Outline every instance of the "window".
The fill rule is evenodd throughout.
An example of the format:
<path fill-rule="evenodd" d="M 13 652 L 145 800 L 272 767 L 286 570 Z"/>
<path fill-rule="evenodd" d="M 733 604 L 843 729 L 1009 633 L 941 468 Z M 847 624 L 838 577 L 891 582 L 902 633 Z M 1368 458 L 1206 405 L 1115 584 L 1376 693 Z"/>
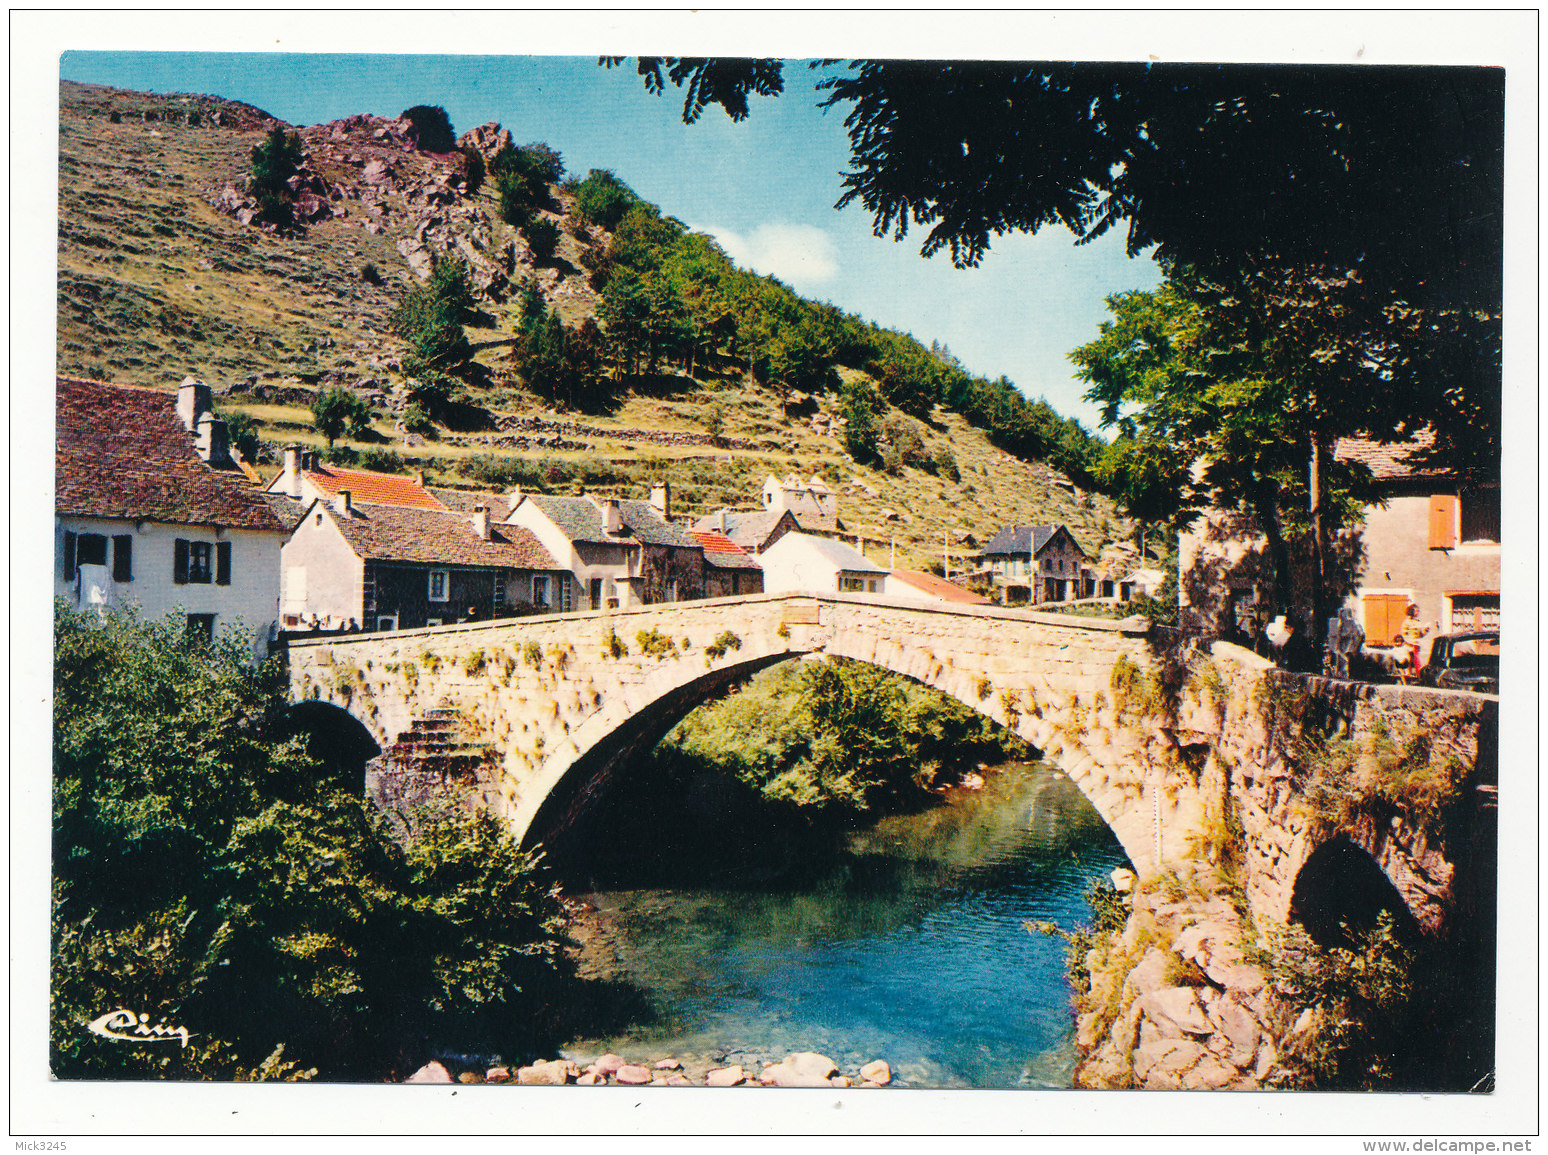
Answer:
<path fill-rule="evenodd" d="M 107 537 L 99 534 L 81 534 L 77 537 L 76 554 L 76 566 L 96 565 L 107 566 Z"/>
<path fill-rule="evenodd" d="M 670 603 L 678 601 L 678 583 L 674 578 L 666 583 L 665 594 L 665 601 Z"/>
<path fill-rule="evenodd" d="M 113 548 L 113 581 L 126 583 L 132 581 L 132 535 L 116 535 L 112 538 Z"/>
<path fill-rule="evenodd" d="M 1448 595 L 1451 607 L 1449 627 L 1452 632 L 1492 629 L 1498 631 L 1500 623 L 1500 595 L 1496 593 L 1455 593 Z"/>
<path fill-rule="evenodd" d="M 426 627 L 437 627 L 443 624 L 442 619 L 438 618 L 427 618 L 425 623 Z"/>
<path fill-rule="evenodd" d="M 601 578 L 592 578 L 589 582 L 589 591 L 590 609 L 601 609 L 603 593 L 603 584 Z"/>
<path fill-rule="evenodd" d="M 196 640 L 208 643 L 213 640 L 215 615 L 207 613 L 187 615 L 187 631 L 190 637 Z"/>
<path fill-rule="evenodd" d="M 1465 543 L 1474 542 L 1496 543 L 1500 541 L 1500 489 L 1496 487 L 1483 488 L 1469 488 L 1461 490 L 1459 501 L 1460 541 Z"/>
<path fill-rule="evenodd" d="M 210 584 L 212 577 L 212 543 L 177 539 L 174 543 L 174 584 Z M 229 584 L 229 543 L 222 543 L 225 562 L 225 584 Z"/>
<path fill-rule="evenodd" d="M 430 570 L 428 580 L 428 600 L 433 601 L 444 602 L 449 600 L 449 571 L 443 570 Z"/>
<path fill-rule="evenodd" d="M 840 575 L 839 580 L 839 588 L 841 592 L 865 592 L 866 587 L 864 579 Z"/>
<path fill-rule="evenodd" d="M 377 618 L 376 630 L 381 631 L 397 630 L 397 616 L 381 616 Z"/>
<path fill-rule="evenodd" d="M 532 604 L 537 607 L 547 608 L 551 606 L 551 578 L 547 575 L 534 575 L 532 579 Z"/>

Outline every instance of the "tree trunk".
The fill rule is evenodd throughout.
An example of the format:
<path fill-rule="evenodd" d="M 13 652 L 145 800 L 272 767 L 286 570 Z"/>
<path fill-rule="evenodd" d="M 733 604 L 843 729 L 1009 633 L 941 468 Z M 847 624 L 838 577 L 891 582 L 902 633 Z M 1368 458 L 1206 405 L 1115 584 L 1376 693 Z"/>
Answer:
<path fill-rule="evenodd" d="M 1314 654 L 1321 655 L 1326 634 L 1328 576 L 1327 553 L 1324 516 L 1327 451 L 1323 434 L 1314 429 L 1311 441 L 1309 488 L 1315 566 L 1312 608 L 1311 636 L 1307 640 Z"/>

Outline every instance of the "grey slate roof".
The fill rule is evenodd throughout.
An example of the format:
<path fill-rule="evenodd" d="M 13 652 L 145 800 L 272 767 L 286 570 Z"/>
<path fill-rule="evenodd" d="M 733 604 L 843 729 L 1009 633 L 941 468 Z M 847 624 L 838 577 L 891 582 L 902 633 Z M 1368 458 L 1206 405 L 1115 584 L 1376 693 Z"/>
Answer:
<path fill-rule="evenodd" d="M 681 530 L 664 519 L 650 502 L 635 500 L 620 500 L 619 505 L 625 532 L 611 535 L 605 530 L 601 511 L 589 498 L 528 494 L 525 499 L 530 501 L 554 523 L 572 542 L 615 544 L 636 541 L 644 544 L 697 549 L 697 544 Z"/>
<path fill-rule="evenodd" d="M 1003 529 L 996 533 L 983 550 L 983 556 L 1026 556 L 1030 552 L 1034 554 L 1042 549 L 1061 527 L 1057 525 L 1038 525 L 1034 526 L 1014 526 Z"/>
<path fill-rule="evenodd" d="M 780 541 L 791 540 L 798 537 L 837 568 L 846 571 L 885 574 L 887 570 L 873 563 L 856 550 L 843 542 L 814 535 L 788 535 Z"/>
<path fill-rule="evenodd" d="M 773 512 L 760 510 L 756 511 L 725 511 L 725 529 L 721 531 L 719 513 L 703 516 L 693 524 L 693 530 L 722 533 L 735 544 L 746 551 L 760 551 L 779 522 L 789 511 Z M 801 526 L 793 514 L 789 514 L 795 531 L 800 531 Z"/>
<path fill-rule="evenodd" d="M 531 531 L 521 526 L 490 522 L 491 540 L 485 541 L 477 535 L 468 516 L 457 512 L 379 505 L 354 505 L 352 516 L 343 516 L 321 502 L 357 556 L 369 560 L 405 562 L 434 566 L 451 565 L 540 570 L 558 569 L 554 560 Z"/>
<path fill-rule="evenodd" d="M 486 492 L 429 486 L 425 489 L 448 509 L 468 514 L 472 514 L 477 506 L 482 505 L 489 510 L 492 518 L 502 520 L 509 507 L 509 498 L 503 495 Z"/>
<path fill-rule="evenodd" d="M 310 502 L 300 500 L 279 492 L 262 492 L 261 497 L 287 531 L 293 531 L 300 523 Z"/>

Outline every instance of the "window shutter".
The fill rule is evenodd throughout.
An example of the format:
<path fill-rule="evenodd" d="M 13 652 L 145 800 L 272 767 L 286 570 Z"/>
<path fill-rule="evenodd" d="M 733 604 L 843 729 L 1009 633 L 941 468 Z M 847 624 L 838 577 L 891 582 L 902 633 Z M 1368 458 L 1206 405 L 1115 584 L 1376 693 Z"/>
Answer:
<path fill-rule="evenodd" d="M 231 580 L 231 541 L 216 542 L 216 585 L 229 585 Z"/>
<path fill-rule="evenodd" d="M 68 582 L 74 580 L 76 572 L 76 532 L 66 530 L 64 534 L 63 551 L 63 580 Z"/>
<path fill-rule="evenodd" d="M 1431 495 L 1429 509 L 1429 549 L 1451 549 L 1457 545 L 1457 528 L 1459 501 L 1458 496 L 1445 494 Z"/>
<path fill-rule="evenodd" d="M 187 584 L 189 563 L 189 541 L 185 539 L 175 539 L 174 546 L 174 584 Z"/>
<path fill-rule="evenodd" d="M 113 545 L 113 581 L 118 582 L 129 582 L 133 581 L 132 570 L 132 535 L 114 535 L 112 539 Z"/>

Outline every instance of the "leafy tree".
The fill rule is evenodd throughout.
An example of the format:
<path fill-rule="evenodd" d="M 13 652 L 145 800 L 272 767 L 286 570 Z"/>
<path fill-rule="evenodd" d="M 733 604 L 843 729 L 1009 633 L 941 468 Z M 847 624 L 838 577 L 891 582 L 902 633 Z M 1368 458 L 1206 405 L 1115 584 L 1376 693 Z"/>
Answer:
<path fill-rule="evenodd" d="M 251 152 L 248 188 L 258 201 L 260 217 L 281 226 L 288 225 L 293 218 L 288 181 L 298 170 L 303 158 L 301 142 L 298 134 L 287 132 L 277 124 Z"/>
<path fill-rule="evenodd" d="M 343 387 L 334 386 L 314 394 L 311 406 L 314 428 L 326 438 L 329 447 L 347 431 L 358 438 L 370 429 L 372 410 L 366 401 Z"/>
<path fill-rule="evenodd" d="M 846 422 L 845 435 L 845 446 L 848 453 L 858 462 L 864 463 L 875 460 L 877 439 L 879 431 L 873 408 L 874 400 L 870 390 L 859 382 L 853 382 L 845 387 L 841 412 Z"/>
<path fill-rule="evenodd" d="M 260 447 L 260 440 L 258 436 L 259 422 L 248 413 L 233 411 L 221 415 L 227 426 L 229 443 L 250 463 L 256 463 Z"/>
<path fill-rule="evenodd" d="M 575 189 L 576 209 L 584 220 L 611 232 L 623 217 L 639 200 L 636 194 L 610 171 L 593 169 Z"/>
<path fill-rule="evenodd" d="M 410 121 L 418 148 L 422 151 L 441 154 L 456 152 L 456 135 L 446 110 L 440 106 L 417 105 L 402 111 L 400 118 Z"/>
<path fill-rule="evenodd" d="M 193 639 L 178 618 L 148 624 L 128 615 L 82 615 L 60 605 L 55 624 L 51 1069 L 60 1078 L 381 1077 L 422 1063 L 425 1038 L 473 1050 L 533 1046 L 542 1030 L 539 1013 L 568 973 L 557 936 L 559 910 L 527 858 L 494 820 L 449 809 L 413 812 L 394 836 L 358 796 L 358 785 L 310 758 L 303 739 L 288 736 L 283 676 L 277 665 L 252 666 L 249 638 L 225 630 L 210 643 Z M 118 1005 L 193 1032 L 187 1047 L 125 1047 L 91 1035 L 85 1024 Z"/>

